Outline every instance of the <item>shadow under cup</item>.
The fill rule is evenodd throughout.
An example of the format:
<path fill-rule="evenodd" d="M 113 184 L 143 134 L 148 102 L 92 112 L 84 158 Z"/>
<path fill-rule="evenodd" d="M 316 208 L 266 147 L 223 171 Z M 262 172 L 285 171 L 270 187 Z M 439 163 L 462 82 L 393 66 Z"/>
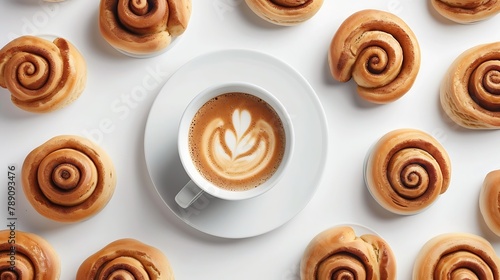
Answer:
<path fill-rule="evenodd" d="M 191 180 L 184 187 L 176 196 L 176 202 L 184 208 L 188 207 L 204 192 L 224 200 L 240 200 L 252 198 L 262 194 L 274 187 L 281 177 L 291 157 L 294 143 L 293 129 L 289 114 L 279 100 L 269 92 L 258 86 L 248 83 L 237 82 L 217 85 L 206 89 L 197 95 L 186 108 L 183 114 L 179 125 L 178 144 L 179 155 L 183 166 Z M 196 163 L 191 150 L 196 150 L 190 143 L 190 136 L 193 119 L 201 120 L 197 114 L 205 104 L 212 104 L 209 102 L 220 102 L 220 96 L 231 96 L 237 101 L 248 95 L 255 96 L 250 99 L 265 101 L 267 109 L 280 119 L 275 123 L 281 123 L 280 133 L 276 133 L 276 129 L 269 129 L 273 126 L 261 120 L 265 114 L 255 113 L 257 118 L 252 117 L 252 113 L 237 110 L 231 111 L 231 117 L 213 118 L 203 115 L 203 128 L 214 126 L 216 132 L 199 138 L 204 140 L 195 140 L 193 146 L 203 146 L 213 142 L 219 153 L 212 153 L 212 159 L 207 167 Z M 268 151 L 280 150 L 278 163 L 269 175 L 255 186 L 236 190 L 227 186 L 234 184 L 234 180 L 228 180 L 232 183 L 226 183 L 224 178 L 216 180 L 209 180 L 200 169 L 217 169 L 209 168 L 210 164 L 226 172 L 228 168 L 221 168 L 221 162 L 233 162 L 232 158 L 236 151 L 240 151 L 244 157 L 255 159 L 270 158 L 264 156 Z M 251 169 L 244 165 L 238 165 L 240 175 L 256 169 L 253 164 Z M 282 141 L 276 141 L 274 145 L 268 140 L 272 138 L 266 136 L 283 134 Z M 253 141 L 249 134 L 258 133 L 265 135 Z M 255 150 L 259 151 L 258 156 L 245 154 Z M 216 145 L 223 142 L 220 147 Z M 266 133 L 271 131 L 275 134 Z M 217 109 L 216 111 L 225 111 Z M 217 97 L 217 101 L 213 100 Z"/>

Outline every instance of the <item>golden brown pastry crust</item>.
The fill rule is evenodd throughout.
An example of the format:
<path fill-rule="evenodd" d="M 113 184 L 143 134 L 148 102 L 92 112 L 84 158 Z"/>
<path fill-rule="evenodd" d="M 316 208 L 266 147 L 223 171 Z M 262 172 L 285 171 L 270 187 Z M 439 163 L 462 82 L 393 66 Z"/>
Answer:
<path fill-rule="evenodd" d="M 352 77 L 358 86 L 357 91 L 361 97 L 370 102 L 382 104 L 394 101 L 408 92 L 413 85 L 419 71 L 421 58 L 419 45 L 416 36 L 410 28 L 402 19 L 388 12 L 376 10 L 363 10 L 353 14 L 344 21 L 338 29 L 331 42 L 328 54 L 329 65 L 332 77 L 341 82 L 348 82 Z"/>
<path fill-rule="evenodd" d="M 290 26 L 299 24 L 312 18 L 320 9 L 323 3 L 323 0 L 245 0 L 248 6 L 256 15 L 265 20 L 274 24 L 285 26 Z"/>
<path fill-rule="evenodd" d="M 396 259 L 392 250 L 387 242 L 377 235 L 369 234 L 362 235 L 358 237 L 351 226 L 337 226 L 326 230 L 320 233 L 313 238 L 308 245 L 302 257 L 300 267 L 301 280 L 345 279 L 356 279 L 383 280 L 396 279 Z"/>
<path fill-rule="evenodd" d="M 59 280 L 61 267 L 59 257 L 53 247 L 43 238 L 35 234 L 18 230 L 11 232 L 11 230 L 0 230 L 0 249 L 1 253 L 0 260 L 1 261 L 0 272 L 2 279 L 25 279 L 44 280 L 48 279 Z"/>
<path fill-rule="evenodd" d="M 500 236 L 500 203 L 499 199 L 500 195 L 500 170 L 495 170 L 490 172 L 486 175 L 482 185 L 479 197 L 479 205 L 481 214 L 490 230 L 496 234 L 496 235 Z"/>
<path fill-rule="evenodd" d="M 413 280 L 453 279 L 464 279 L 495 280 L 500 279 L 500 260 L 491 244 L 482 237 L 467 233 L 445 233 L 437 236 L 431 239 L 423 245 L 415 260 L 413 271 Z"/>
<path fill-rule="evenodd" d="M 77 273 L 76 280 L 113 279 L 111 276 L 118 277 L 115 279 L 127 279 L 162 280 L 174 280 L 174 275 L 167 257 L 158 249 L 134 239 L 127 238 L 114 241 L 87 258 L 80 266 Z"/>
<path fill-rule="evenodd" d="M 464 24 L 471 23 L 479 21 L 484 20 L 493 16 L 500 12 L 500 0 L 431 0 L 431 4 L 437 12 L 446 18 L 455 22 Z"/>
<path fill-rule="evenodd" d="M 10 90 L 12 102 L 21 109 L 31 112 L 40 113 L 50 112 L 63 107 L 75 101 L 83 91 L 86 85 L 87 71 L 85 60 L 78 50 L 68 41 L 62 38 L 57 38 L 52 41 L 33 36 L 22 36 L 11 41 L 0 50 L 0 86 Z"/>
<path fill-rule="evenodd" d="M 101 34 L 108 43 L 117 49 L 135 55 L 143 55 L 155 53 L 165 49 L 169 46 L 173 38 L 179 36 L 184 33 L 187 28 L 191 14 L 192 6 L 191 0 L 155 0 L 151 1 L 141 0 L 137 1 L 127 0 L 122 1 L 114 0 L 101 0 L 99 11 L 99 26 Z"/>
<path fill-rule="evenodd" d="M 25 159 L 22 169 L 22 182 L 25 195 L 37 212 L 50 219 L 61 222 L 77 222 L 88 218 L 96 214 L 105 207 L 114 193 L 116 182 L 116 176 L 113 164 L 106 152 L 92 142 L 80 136 L 66 135 L 60 135 L 49 140 L 30 152 Z"/>
<path fill-rule="evenodd" d="M 442 145 L 430 135 L 422 131 L 414 129 L 396 129 L 381 137 L 368 154 L 365 167 L 365 178 L 366 184 L 371 194 L 380 205 L 393 213 L 405 215 L 414 214 L 423 210 L 432 204 L 439 196 L 447 190 L 451 177 L 451 163 L 447 153 Z"/>
<path fill-rule="evenodd" d="M 484 44 L 473 47 L 460 54 L 450 66 L 442 81 L 440 89 L 440 100 L 441 106 L 447 115 L 456 123 L 463 127 L 471 129 L 500 129 L 500 81 L 498 77 L 500 74 L 500 42 Z"/>

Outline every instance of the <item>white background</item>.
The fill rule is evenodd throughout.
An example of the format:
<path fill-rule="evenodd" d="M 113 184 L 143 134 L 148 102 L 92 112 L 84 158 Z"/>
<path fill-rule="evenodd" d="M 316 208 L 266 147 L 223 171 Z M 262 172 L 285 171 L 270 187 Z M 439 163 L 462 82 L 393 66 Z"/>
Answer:
<path fill-rule="evenodd" d="M 169 259 L 177 279 L 257 279 L 290 280 L 298 279 L 298 265 L 304 249 L 312 238 L 324 229 L 343 223 L 358 224 L 371 228 L 388 241 L 396 254 L 398 265 L 398 279 L 410 279 L 414 258 L 423 244 L 437 234 L 448 232 L 469 232 L 485 237 L 500 251 L 500 241 L 485 226 L 478 209 L 478 193 L 485 175 L 491 170 L 500 169 L 499 131 L 472 131 L 458 127 L 443 114 L 438 103 L 438 87 L 446 69 L 461 52 L 475 45 L 500 40 L 500 15 L 474 25 L 459 25 L 443 19 L 434 12 L 428 1 L 384 0 L 342 1 L 326 0 L 318 14 L 309 21 L 295 27 L 279 27 L 263 21 L 250 11 L 243 0 L 193 0 L 193 12 L 188 29 L 179 42 L 167 53 L 155 58 L 133 59 L 118 53 L 103 40 L 97 29 L 98 0 L 70 0 L 60 4 L 44 4 L 36 0 L 3 0 L 0 9 L 0 46 L 4 45 L 15 37 L 26 34 L 54 34 L 68 39 L 78 47 L 88 62 L 88 82 L 84 93 L 75 103 L 59 111 L 43 115 L 27 113 L 12 105 L 7 90 L 0 88 L 0 182 L 6 187 L 8 165 L 17 166 L 17 229 L 39 234 L 50 242 L 60 255 L 62 263 L 62 279 L 73 279 L 80 264 L 88 256 L 117 238 L 132 237 L 161 249 Z M 176 69 L 194 57 L 211 51 L 240 48 L 262 51 L 286 62 L 301 73 L 313 86 L 325 110 L 328 124 L 329 146 L 324 175 L 312 200 L 296 217 L 278 229 L 256 237 L 232 240 L 210 236 L 193 229 L 175 216 L 162 202 L 154 190 L 145 165 L 143 144 L 144 130 L 149 110 L 161 87 Z M 353 83 L 340 84 L 330 77 L 327 61 L 327 51 L 332 37 L 343 20 L 354 12 L 366 8 L 374 8 L 398 14 L 413 29 L 420 43 L 422 55 L 420 72 L 412 89 L 401 99 L 386 105 L 372 105 L 358 98 Z M 59 134 L 75 134 L 90 137 L 101 145 L 113 159 L 118 174 L 118 184 L 113 198 L 104 210 L 89 220 L 74 224 L 60 224 L 42 217 L 27 203 L 20 185 L 20 169 L 27 153 L 48 139 Z M 380 137 L 391 130 L 403 127 L 422 129 L 436 137 L 448 151 L 452 162 L 452 178 L 449 190 L 424 212 L 411 216 L 400 216 L 389 213 L 374 202 L 363 183 L 362 170 L 363 161 L 369 147 Z M 131 96 L 131 90 L 149 76 L 156 84 L 142 96 Z M 0 217 L 7 217 L 7 190 L 0 189 Z"/>

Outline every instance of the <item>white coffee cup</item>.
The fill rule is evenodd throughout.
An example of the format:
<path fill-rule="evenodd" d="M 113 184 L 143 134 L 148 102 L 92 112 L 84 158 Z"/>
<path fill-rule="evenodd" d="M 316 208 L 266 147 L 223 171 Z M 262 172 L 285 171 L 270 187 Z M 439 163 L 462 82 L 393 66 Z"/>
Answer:
<path fill-rule="evenodd" d="M 208 193 L 212 196 L 225 200 L 240 200 L 249 199 L 260 195 L 268 191 L 273 188 L 282 176 L 291 157 L 294 144 L 294 137 L 292 123 L 290 117 L 285 108 L 277 98 L 269 92 L 262 88 L 256 85 L 244 82 L 232 82 L 213 86 L 202 91 L 188 104 L 180 120 L 178 135 L 178 151 L 182 164 L 190 179 L 175 197 L 176 202 L 183 208 L 187 208 L 198 198 L 204 193 Z M 226 93 L 243 93 L 255 96 L 266 102 L 277 114 L 281 122 L 284 133 L 284 147 L 281 148 L 282 144 L 273 146 L 282 149 L 282 156 L 279 164 L 272 175 L 265 180 L 254 187 L 242 190 L 232 190 L 215 183 L 206 178 L 195 164 L 192 156 L 189 137 L 190 135 L 191 124 L 197 113 L 203 105 L 212 99 Z M 270 147 L 272 145 L 267 142 L 268 146 L 262 143 L 262 146 Z M 244 116 L 250 116 L 251 120 L 251 112 Z M 232 124 L 236 131 L 237 125 Z M 247 127 L 247 132 L 252 127 Z M 224 137 L 224 142 L 228 139 Z M 259 144 L 257 140 L 253 142 Z M 242 115 L 238 115 L 243 119 Z"/>

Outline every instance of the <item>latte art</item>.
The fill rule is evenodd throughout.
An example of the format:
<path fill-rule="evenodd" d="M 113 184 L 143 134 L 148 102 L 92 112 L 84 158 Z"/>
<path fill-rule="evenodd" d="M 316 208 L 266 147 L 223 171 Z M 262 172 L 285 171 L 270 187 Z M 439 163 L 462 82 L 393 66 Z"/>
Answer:
<path fill-rule="evenodd" d="M 264 182 L 273 175 L 281 162 L 285 147 L 285 134 L 282 122 L 276 112 L 265 101 L 251 95 L 242 93 L 227 93 L 212 99 L 201 108 L 196 115 L 191 125 L 190 134 L 190 141 L 191 155 L 198 169 L 206 179 L 220 187 L 231 190 L 243 190 L 256 187 Z"/>
<path fill-rule="evenodd" d="M 205 131 L 202 142 L 202 146 L 211 147 L 207 154 L 210 158 L 209 163 L 211 167 L 219 176 L 231 179 L 244 179 L 257 173 L 267 166 L 270 160 L 276 145 L 273 139 L 275 137 L 271 126 L 260 119 L 254 127 L 250 127 L 251 115 L 247 110 L 242 111 L 236 110 L 233 113 L 232 125 L 233 129 L 228 128 L 224 130 L 225 125 L 223 120 L 219 119 L 212 121 Z"/>

